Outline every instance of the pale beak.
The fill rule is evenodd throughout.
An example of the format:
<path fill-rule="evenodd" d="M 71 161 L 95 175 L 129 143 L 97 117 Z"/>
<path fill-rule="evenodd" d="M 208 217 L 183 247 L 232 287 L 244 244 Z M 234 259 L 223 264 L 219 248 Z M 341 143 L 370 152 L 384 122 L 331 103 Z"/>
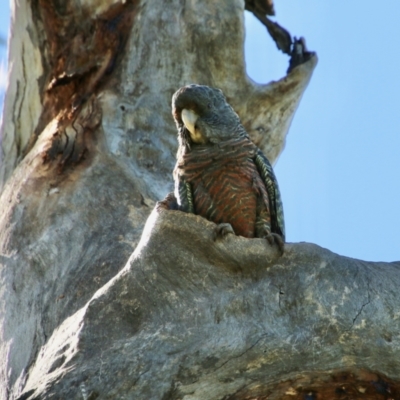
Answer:
<path fill-rule="evenodd" d="M 198 118 L 198 116 L 194 111 L 187 109 L 183 109 L 181 113 L 181 117 L 184 124 L 186 128 L 190 133 L 191 137 L 195 137 L 196 136 L 195 129 L 195 124 Z"/>

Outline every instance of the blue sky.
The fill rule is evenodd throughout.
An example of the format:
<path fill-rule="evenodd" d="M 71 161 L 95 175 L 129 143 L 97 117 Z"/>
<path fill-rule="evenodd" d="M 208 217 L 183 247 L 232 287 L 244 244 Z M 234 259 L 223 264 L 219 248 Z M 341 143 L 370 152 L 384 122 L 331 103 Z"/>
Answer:
<path fill-rule="evenodd" d="M 388 0 L 379 5 L 373 0 L 343 3 L 343 8 L 337 1 L 305 0 L 276 0 L 276 20 L 294 35 L 305 37 L 309 49 L 318 52 L 319 61 L 309 86 L 304 95 L 289 132 L 286 146 L 275 167 L 283 198 L 286 221 L 287 238 L 289 242 L 313 242 L 342 255 L 373 261 L 400 261 L 400 155 L 400 81 L 398 73 L 400 55 L 397 44 L 400 33 L 400 1 Z M 278 51 L 262 25 L 246 13 L 246 37 L 245 48 L 247 68 L 251 78 L 260 83 L 264 83 L 281 78 L 286 72 L 288 57 Z M 8 11 L 3 4 L 0 8 L 0 35 L 6 38 L 8 31 Z M 3 45 L 0 49 L 0 87 L 5 85 L 4 70 L 6 50 Z"/>

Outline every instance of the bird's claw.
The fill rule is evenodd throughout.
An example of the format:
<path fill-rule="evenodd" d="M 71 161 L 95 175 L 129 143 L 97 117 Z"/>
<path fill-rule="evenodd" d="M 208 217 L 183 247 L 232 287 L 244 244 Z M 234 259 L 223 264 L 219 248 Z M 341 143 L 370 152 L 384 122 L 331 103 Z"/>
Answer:
<path fill-rule="evenodd" d="M 220 223 L 215 228 L 213 237 L 214 241 L 220 238 L 224 238 L 227 234 L 235 234 L 235 233 L 230 223 Z"/>
<path fill-rule="evenodd" d="M 156 209 L 158 210 L 162 209 L 169 210 L 178 210 L 179 208 L 176 197 L 175 197 L 174 193 L 171 192 L 170 194 L 169 192 L 163 200 L 156 203 Z"/>
<path fill-rule="evenodd" d="M 264 236 L 265 240 L 266 238 L 267 240 L 271 246 L 276 245 L 277 245 L 281 255 L 283 255 L 284 251 L 284 242 L 282 238 L 279 234 L 269 232 L 269 233 Z"/>

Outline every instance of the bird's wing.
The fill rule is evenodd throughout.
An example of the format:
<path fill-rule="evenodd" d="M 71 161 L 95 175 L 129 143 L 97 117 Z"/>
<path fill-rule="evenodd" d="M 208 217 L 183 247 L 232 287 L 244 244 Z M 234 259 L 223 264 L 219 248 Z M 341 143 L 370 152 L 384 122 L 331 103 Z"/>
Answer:
<path fill-rule="evenodd" d="M 190 213 L 194 213 L 194 209 L 193 194 L 191 186 L 191 184 L 183 179 L 183 177 L 179 176 L 178 181 L 178 194 L 177 192 L 178 198 L 178 202 L 180 210 L 186 212 Z"/>
<path fill-rule="evenodd" d="M 271 226 L 272 232 L 280 234 L 285 241 L 285 229 L 283 209 L 279 188 L 274 172 L 271 165 L 268 160 L 262 152 L 258 149 L 255 156 L 254 161 L 258 169 L 264 183 L 266 187 L 269 199 L 270 204 L 271 222 Z"/>

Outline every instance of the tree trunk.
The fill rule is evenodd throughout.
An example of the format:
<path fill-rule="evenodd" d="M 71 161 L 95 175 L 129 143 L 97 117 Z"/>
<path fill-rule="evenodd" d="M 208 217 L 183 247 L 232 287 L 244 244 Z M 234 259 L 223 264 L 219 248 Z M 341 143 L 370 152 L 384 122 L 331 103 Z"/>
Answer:
<path fill-rule="evenodd" d="M 155 203 L 173 188 L 172 174 L 178 142 L 169 104 L 174 91 L 187 83 L 198 83 L 221 88 L 240 117 L 250 136 L 273 162 L 281 152 L 290 123 L 317 60 L 312 54 L 278 82 L 258 86 L 247 77 L 243 57 L 243 1 L 217 2 L 213 0 L 160 2 L 155 0 L 106 3 L 97 0 L 72 3 L 23 0 L 15 4 L 10 51 L 10 82 L 6 97 L 2 131 L 0 250 L 1 274 L 1 357 L 1 399 L 61 398 L 68 399 L 181 399 L 264 398 L 281 393 L 316 393 L 343 378 L 342 369 L 361 395 L 376 390 L 398 390 L 393 378 L 399 375 L 399 358 L 396 286 L 399 280 L 395 264 L 369 264 L 343 258 L 310 244 L 288 245 L 282 259 L 262 241 L 229 236 L 224 242 L 210 242 L 211 223 L 195 216 L 164 210 L 161 205 L 153 212 L 138 248 L 143 226 Z"/>

